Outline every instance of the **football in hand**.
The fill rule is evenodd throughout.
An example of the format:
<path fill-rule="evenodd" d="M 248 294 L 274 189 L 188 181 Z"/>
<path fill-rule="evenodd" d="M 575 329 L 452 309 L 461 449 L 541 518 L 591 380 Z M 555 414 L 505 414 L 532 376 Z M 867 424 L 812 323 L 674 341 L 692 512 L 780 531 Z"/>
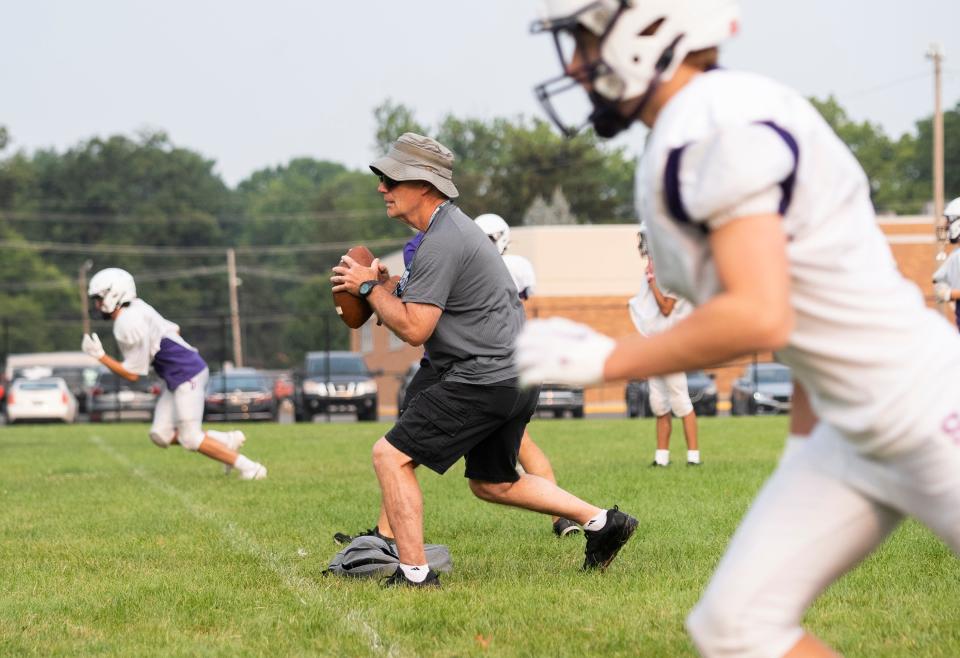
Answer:
<path fill-rule="evenodd" d="M 345 291 L 333 292 L 333 298 L 337 313 L 347 326 L 354 329 L 361 327 L 369 318 L 372 313 L 372 308 L 365 299 Z M 346 254 L 359 264 L 367 267 L 372 264 L 374 257 L 370 250 L 363 246 L 354 246 Z M 341 259 L 340 264 L 344 264 Z"/>

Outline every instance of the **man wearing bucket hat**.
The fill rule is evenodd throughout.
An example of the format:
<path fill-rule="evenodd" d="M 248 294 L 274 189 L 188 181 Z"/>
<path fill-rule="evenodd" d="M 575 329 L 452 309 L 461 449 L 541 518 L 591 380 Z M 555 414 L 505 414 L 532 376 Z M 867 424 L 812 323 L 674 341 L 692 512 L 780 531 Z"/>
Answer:
<path fill-rule="evenodd" d="M 344 256 L 344 264 L 333 268 L 334 291 L 344 290 L 366 298 L 382 322 L 399 337 L 415 347 L 424 344 L 441 379 L 414 398 L 392 429 L 373 446 L 373 464 L 381 487 L 383 508 L 394 535 L 401 563 L 388 585 L 438 586 L 437 575 L 429 570 L 423 547 L 423 500 L 414 470 L 420 463 L 441 474 L 463 456 L 471 492 L 484 500 L 570 519 L 584 526 L 587 542 L 584 569 L 605 569 L 636 528 L 637 520 L 615 508 L 605 510 L 585 502 L 543 478 L 516 471 L 518 448 L 525 428 L 537 405 L 537 390 L 519 388 L 511 347 L 524 322 L 524 311 L 514 283 L 492 241 L 451 201 L 460 195 L 452 180 L 453 154 L 438 141 L 413 133 L 405 133 L 392 145 L 387 155 L 369 165 L 380 180 L 378 191 L 385 201 L 387 214 L 424 234 L 419 246 L 395 290 L 381 283 L 382 269 L 378 259 L 367 268 Z"/>

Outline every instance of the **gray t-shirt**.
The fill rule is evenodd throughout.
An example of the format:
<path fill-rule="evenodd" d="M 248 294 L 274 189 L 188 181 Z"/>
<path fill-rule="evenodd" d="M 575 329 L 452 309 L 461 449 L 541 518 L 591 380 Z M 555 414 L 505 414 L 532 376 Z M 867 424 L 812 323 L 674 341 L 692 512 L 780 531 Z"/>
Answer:
<path fill-rule="evenodd" d="M 496 248 L 483 231 L 455 205 L 447 203 L 436 215 L 425 233 L 400 286 L 400 296 L 403 301 L 435 305 L 443 311 L 434 331 L 425 344 L 431 363 L 445 380 L 477 384 L 490 384 L 517 377 L 512 355 L 514 341 L 525 321 L 525 314 L 514 283 Z"/>

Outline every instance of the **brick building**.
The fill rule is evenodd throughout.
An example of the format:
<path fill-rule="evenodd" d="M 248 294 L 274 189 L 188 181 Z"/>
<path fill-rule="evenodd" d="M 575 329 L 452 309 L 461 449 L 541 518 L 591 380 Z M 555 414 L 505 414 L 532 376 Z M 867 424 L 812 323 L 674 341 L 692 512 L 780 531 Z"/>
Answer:
<path fill-rule="evenodd" d="M 627 300 L 636 292 L 637 282 L 643 273 L 637 250 L 637 224 L 522 227 L 512 228 L 509 253 L 525 257 L 532 262 L 538 278 L 536 293 L 526 304 L 528 317 L 547 317 L 558 315 L 589 324 L 599 331 L 612 336 L 628 335 L 635 331 L 626 309 Z M 931 276 L 937 266 L 933 219 L 929 217 L 880 217 L 879 221 L 902 273 L 917 284 L 933 306 Z M 408 346 L 372 320 L 360 329 L 352 332 L 352 348 L 365 354 L 369 366 L 385 373 L 379 380 L 381 413 L 394 413 L 399 379 L 413 361 L 420 359 L 422 349 Z M 623 382 L 587 389 L 587 411 L 624 411 Z M 715 374 L 721 399 L 728 397 L 731 383 L 750 359 L 742 359 L 737 362 L 710 369 Z M 401 252 L 395 252 L 383 258 L 392 273 L 400 273 L 403 269 Z M 762 361 L 771 358 L 768 353 L 754 357 Z"/>

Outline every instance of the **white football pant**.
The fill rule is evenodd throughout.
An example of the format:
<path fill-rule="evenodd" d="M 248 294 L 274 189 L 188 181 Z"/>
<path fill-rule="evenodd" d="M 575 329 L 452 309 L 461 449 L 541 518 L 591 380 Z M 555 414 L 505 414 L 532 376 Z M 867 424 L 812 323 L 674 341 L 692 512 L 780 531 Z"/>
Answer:
<path fill-rule="evenodd" d="M 836 429 L 820 423 L 805 444 L 785 455 L 742 521 L 703 596 L 686 621 L 689 632 L 702 655 L 745 658 L 780 657 L 802 637 L 801 616 L 821 592 L 873 550 L 909 515 L 915 517 L 943 539 L 955 552 L 960 553 L 960 448 L 948 435 L 939 433 L 910 451 L 881 459 L 862 455 Z"/>

